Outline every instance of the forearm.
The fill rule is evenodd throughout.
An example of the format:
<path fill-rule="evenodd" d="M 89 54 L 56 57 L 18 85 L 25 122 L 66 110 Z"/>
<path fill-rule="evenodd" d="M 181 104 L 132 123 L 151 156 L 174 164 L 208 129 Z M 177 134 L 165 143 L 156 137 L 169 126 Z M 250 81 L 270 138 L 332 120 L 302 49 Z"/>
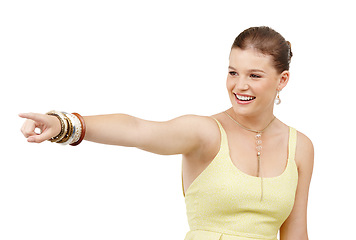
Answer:
<path fill-rule="evenodd" d="M 149 121 L 123 114 L 114 114 L 110 115 L 101 115 L 84 117 L 87 130 L 86 131 L 85 140 L 106 144 L 122 146 L 135 147 L 150 152 L 163 155 L 186 154 L 195 150 L 203 144 L 205 137 L 202 137 L 206 131 L 204 126 L 209 125 L 216 124 L 214 120 L 207 118 L 192 116 L 183 116 L 167 121 L 161 122 Z"/>
<path fill-rule="evenodd" d="M 137 118 L 128 115 L 122 114 L 112 114 L 108 115 L 104 115 L 90 116 L 83 117 L 86 125 L 86 132 L 84 140 L 100 143 L 114 145 L 133 147 L 138 147 L 138 127 L 141 120 Z"/>

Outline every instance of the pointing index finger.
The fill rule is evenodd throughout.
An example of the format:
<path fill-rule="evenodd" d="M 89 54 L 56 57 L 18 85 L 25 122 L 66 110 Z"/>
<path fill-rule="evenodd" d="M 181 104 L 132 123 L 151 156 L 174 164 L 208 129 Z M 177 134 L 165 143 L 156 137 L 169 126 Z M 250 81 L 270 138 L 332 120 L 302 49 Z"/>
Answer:
<path fill-rule="evenodd" d="M 19 117 L 29 119 L 36 121 L 40 121 L 39 122 L 43 121 L 43 114 L 33 113 L 21 113 L 20 112 Z"/>

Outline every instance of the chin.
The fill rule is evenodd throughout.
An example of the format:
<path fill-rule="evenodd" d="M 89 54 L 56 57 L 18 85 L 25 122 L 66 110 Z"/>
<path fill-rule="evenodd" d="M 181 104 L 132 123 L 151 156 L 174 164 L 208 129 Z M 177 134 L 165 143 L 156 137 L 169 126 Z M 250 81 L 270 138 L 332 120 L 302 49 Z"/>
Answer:
<path fill-rule="evenodd" d="M 247 117 L 255 117 L 262 116 L 264 113 L 272 111 L 273 113 L 273 104 L 271 108 L 271 106 L 263 104 L 263 107 L 261 103 L 255 102 L 248 104 L 239 104 L 235 102 L 232 105 L 232 107 L 235 113 L 236 114 L 240 116 Z"/>
<path fill-rule="evenodd" d="M 258 113 L 255 110 L 249 107 L 248 108 L 234 105 L 232 107 L 235 113 L 236 114 L 240 116 L 242 116 L 247 117 L 256 115 Z"/>

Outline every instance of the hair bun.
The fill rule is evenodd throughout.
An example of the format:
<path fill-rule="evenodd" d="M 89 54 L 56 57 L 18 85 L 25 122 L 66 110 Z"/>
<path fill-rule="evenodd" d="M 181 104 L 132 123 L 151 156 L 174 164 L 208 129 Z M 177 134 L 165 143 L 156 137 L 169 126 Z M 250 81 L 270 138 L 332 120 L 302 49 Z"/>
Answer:
<path fill-rule="evenodd" d="M 291 60 L 291 59 L 293 55 L 291 48 L 291 43 L 288 41 L 286 41 L 287 44 L 289 49 L 288 56 L 288 61 L 290 64 Z"/>
<path fill-rule="evenodd" d="M 251 48 L 251 47 L 263 54 L 272 56 L 273 65 L 277 71 L 277 72 L 281 73 L 286 70 L 289 70 L 289 66 L 292 55 L 290 42 L 286 41 L 284 37 L 280 34 L 271 28 L 264 26 L 259 27 L 252 27 L 245 30 L 238 35 L 233 43 L 232 48 L 239 48 L 243 50 Z"/>

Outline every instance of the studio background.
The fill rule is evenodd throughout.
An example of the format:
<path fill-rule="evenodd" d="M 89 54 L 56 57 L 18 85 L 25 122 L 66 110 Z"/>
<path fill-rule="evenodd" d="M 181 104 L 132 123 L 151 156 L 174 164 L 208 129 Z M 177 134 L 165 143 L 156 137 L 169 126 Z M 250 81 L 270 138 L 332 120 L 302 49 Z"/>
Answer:
<path fill-rule="evenodd" d="M 354 142 L 356 114 L 354 60 L 355 53 L 354 8 L 351 1 L 307 1 L 109 1 L 38 1 L 13 1 L 0 1 L 0 100 L 1 104 L 0 173 L 0 239 L 7 240 L 31 239 L 76 239 L 168 239 L 183 239 L 189 229 L 186 218 L 184 199 L 181 186 L 181 156 L 160 156 L 135 149 L 84 142 L 77 147 L 65 147 L 47 142 L 42 144 L 29 144 L 19 131 L 24 120 L 16 115 L 21 112 L 46 112 L 53 109 L 87 115 L 123 113 L 150 120 L 164 121 L 186 114 L 211 115 L 228 109 L 230 105 L 225 86 L 230 48 L 236 36 L 247 27 L 266 25 L 275 29 L 291 42 L 293 54 L 290 83 L 281 93 L 282 105 L 276 106 L 275 114 L 282 121 L 304 133 L 313 141 L 315 149 L 315 163 L 309 198 L 308 225 L 310 239 L 350 239 L 354 226 L 355 204 L 355 168 Z"/>

